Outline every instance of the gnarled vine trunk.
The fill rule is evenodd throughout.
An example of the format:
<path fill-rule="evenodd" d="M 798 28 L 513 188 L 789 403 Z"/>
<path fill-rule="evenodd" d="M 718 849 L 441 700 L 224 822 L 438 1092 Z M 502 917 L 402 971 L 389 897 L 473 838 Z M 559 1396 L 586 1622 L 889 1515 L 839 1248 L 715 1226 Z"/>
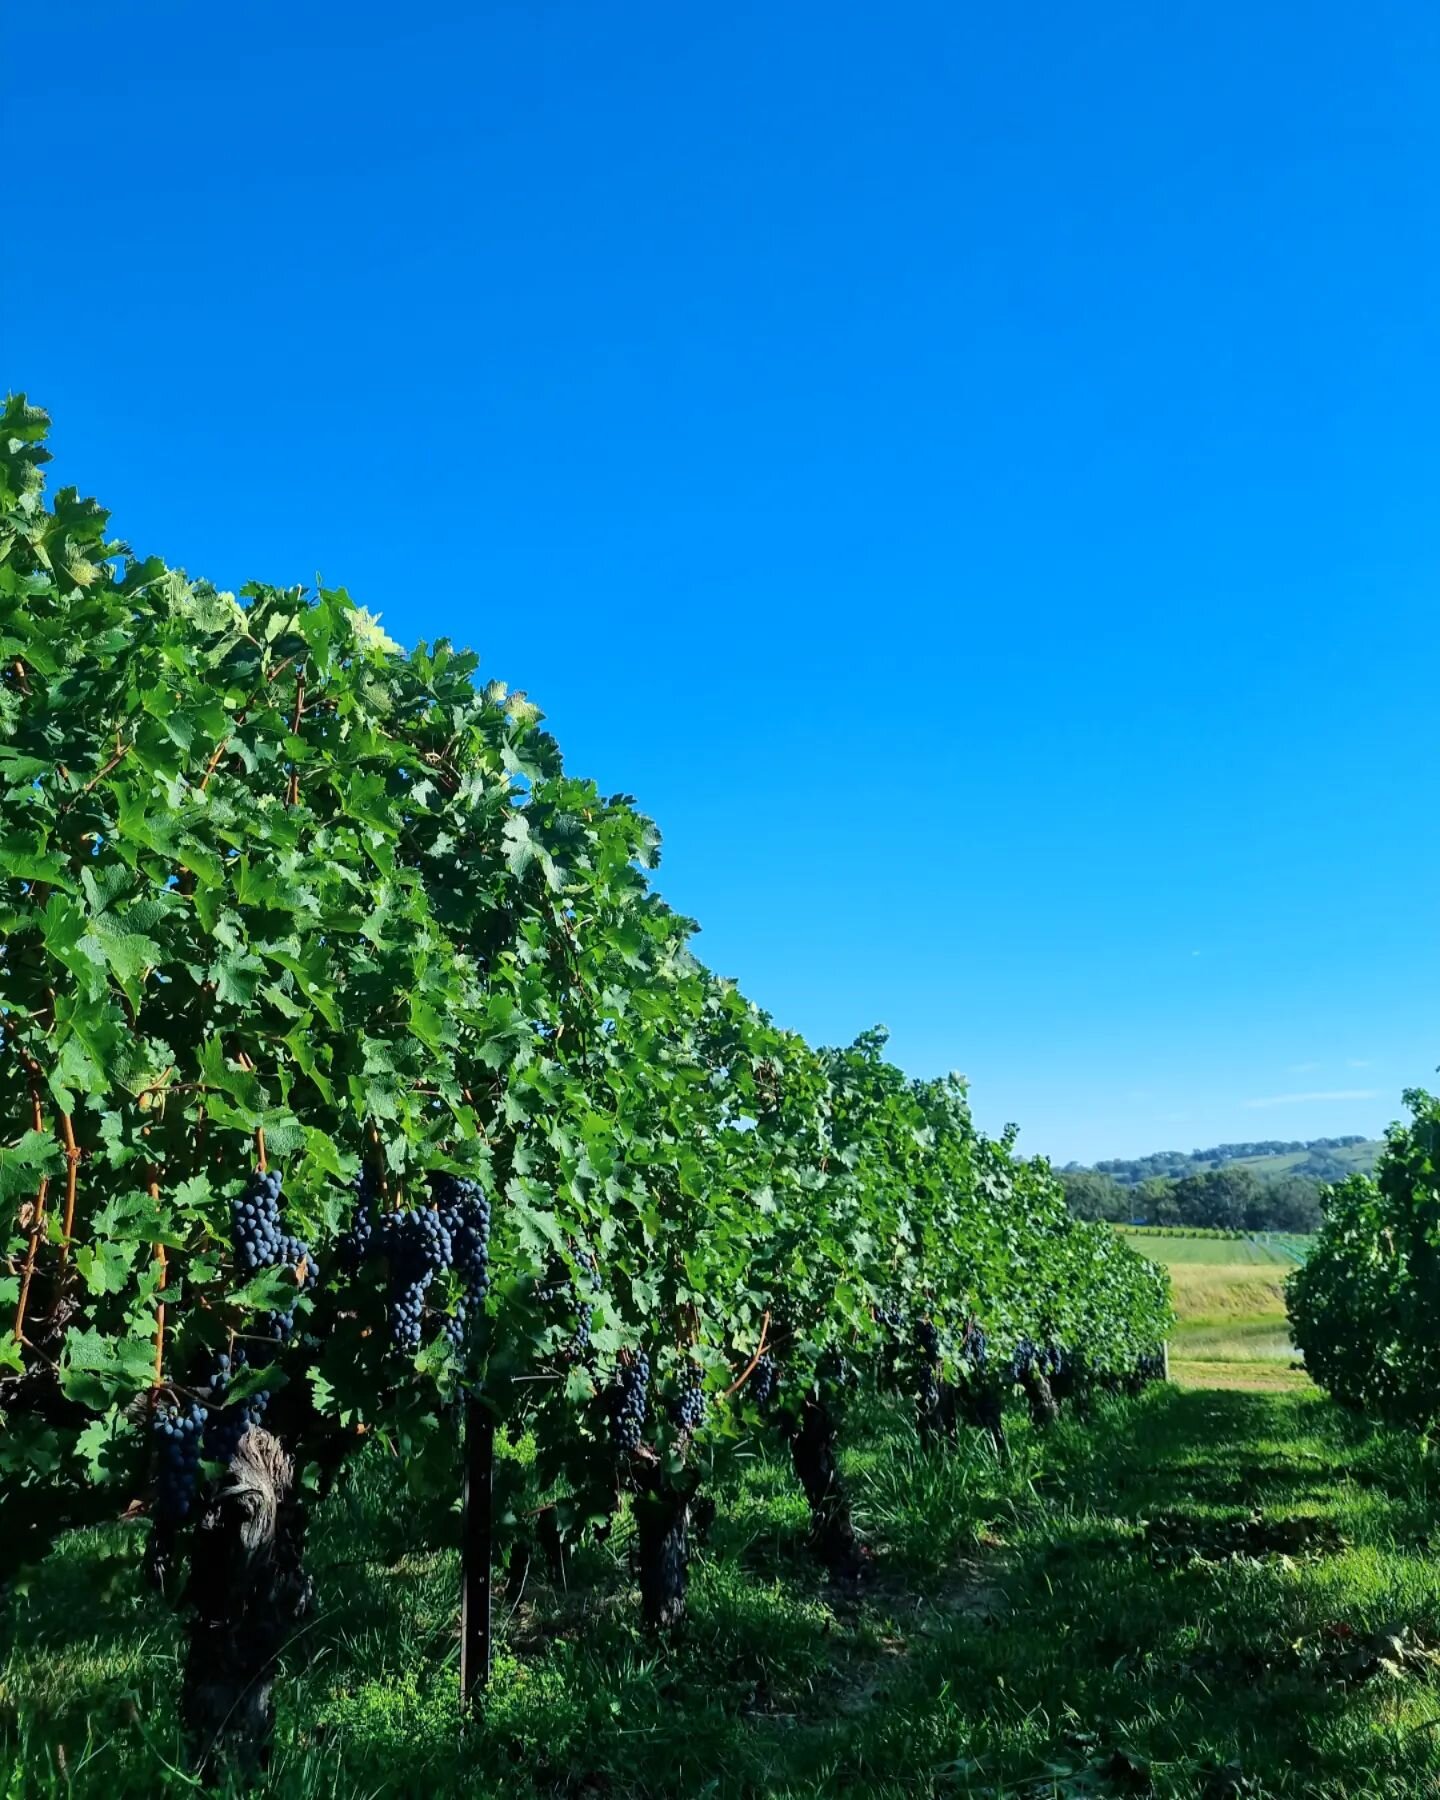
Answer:
<path fill-rule="evenodd" d="M 1021 1376 L 1021 1385 L 1026 1397 L 1032 1422 L 1039 1429 L 1047 1429 L 1058 1420 L 1058 1407 L 1048 1379 L 1044 1371 L 1036 1367 L 1032 1367 Z"/>
<path fill-rule="evenodd" d="M 930 1445 L 946 1437 L 954 1437 L 954 1406 L 948 1385 L 932 1375 L 930 1380 L 922 1380 L 917 1394 L 916 1409 L 916 1425 L 922 1443 Z"/>
<path fill-rule="evenodd" d="M 834 1575 L 855 1576 L 863 1569 L 863 1556 L 854 1528 L 850 1505 L 836 1457 L 836 1432 L 830 1413 L 821 1400 L 807 1400 L 789 1432 L 792 1462 L 811 1509 L 812 1542 L 820 1558 Z"/>
<path fill-rule="evenodd" d="M 191 1554 L 190 1602 L 194 1608 L 183 1687 L 183 1714 L 199 1768 L 208 1771 L 229 1762 L 248 1772 L 263 1768 L 268 1760 L 274 1728 L 273 1686 L 280 1652 L 310 1608 L 311 1586 L 301 1564 L 305 1518 L 295 1491 L 293 1464 L 274 1437 L 260 1428 L 249 1429 L 197 1524 Z"/>
<path fill-rule="evenodd" d="M 1009 1455 L 1003 1416 L 1003 1400 L 1000 1390 L 991 1382 L 968 1388 L 957 1388 L 949 1390 L 955 1396 L 960 1416 L 972 1427 L 986 1431 L 991 1438 L 998 1456 L 1003 1460 Z"/>
<path fill-rule="evenodd" d="M 643 1623 L 649 1631 L 671 1630 L 682 1623 L 685 1616 L 693 1485 L 681 1488 L 659 1479 L 636 1496 L 634 1508 L 638 1534 L 639 1568 Z"/>

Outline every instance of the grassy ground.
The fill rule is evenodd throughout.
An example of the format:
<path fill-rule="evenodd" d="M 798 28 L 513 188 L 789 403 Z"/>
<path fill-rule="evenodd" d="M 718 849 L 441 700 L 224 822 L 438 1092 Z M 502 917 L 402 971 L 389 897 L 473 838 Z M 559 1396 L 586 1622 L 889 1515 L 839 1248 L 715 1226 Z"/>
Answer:
<path fill-rule="evenodd" d="M 566 1592 L 532 1580 L 501 1607 L 507 1642 L 484 1724 L 462 1735 L 456 1711 L 455 1562 L 446 1519 L 405 1516 L 378 1457 L 322 1516 L 313 1554 L 323 1607 L 291 1658 L 270 1793 L 280 1795 L 670 1796 L 981 1795 L 1329 1796 L 1336 1800 L 1440 1794 L 1440 1698 L 1428 1646 L 1440 1641 L 1440 1573 L 1431 1542 L 1440 1477 L 1404 1442 L 1371 1438 L 1315 1394 L 1164 1387 L 1037 1441 L 1022 1425 L 1009 1469 L 973 1440 L 952 1453 L 923 1453 L 899 1412 L 854 1421 L 848 1467 L 877 1566 L 858 1590 L 827 1584 L 804 1551 L 804 1518 L 783 1462 L 757 1458 L 722 1491 L 719 1521 L 695 1571 L 690 1628 L 678 1645 L 657 1650 L 638 1635 L 624 1539 L 571 1571 Z M 9 1609 L 0 1664 L 0 1787 L 10 1757 L 10 1793 L 154 1794 L 186 1787 L 172 1720 L 177 1630 L 137 1581 L 137 1531 L 118 1528 L 71 1537 Z"/>
<path fill-rule="evenodd" d="M 1190 1238 L 1178 1235 L 1131 1230 L 1123 1234 L 1128 1245 L 1138 1253 L 1173 1268 L 1194 1265 L 1261 1268 L 1273 1267 L 1281 1272 L 1293 1267 L 1295 1260 L 1278 1239 L 1273 1242 L 1261 1236 L 1241 1236 L 1222 1238 Z M 1286 1244 L 1304 1243 L 1303 1239 L 1289 1237 L 1282 1241 Z"/>
<path fill-rule="evenodd" d="M 1283 1287 L 1285 1277 L 1304 1253 L 1308 1240 L 1291 1237 L 1270 1242 L 1257 1239 L 1198 1239 L 1128 1233 L 1127 1243 L 1169 1268 L 1178 1323 L 1170 1343 L 1172 1375 L 1181 1385 L 1272 1392 L 1304 1389 L 1310 1385 L 1302 1372 L 1291 1367 L 1295 1359 L 1287 1324 Z"/>

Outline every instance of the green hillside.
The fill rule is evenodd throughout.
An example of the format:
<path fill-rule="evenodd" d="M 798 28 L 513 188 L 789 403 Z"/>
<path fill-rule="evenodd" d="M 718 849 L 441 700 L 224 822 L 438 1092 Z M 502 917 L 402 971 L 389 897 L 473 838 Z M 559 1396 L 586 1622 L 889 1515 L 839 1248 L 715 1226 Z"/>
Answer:
<path fill-rule="evenodd" d="M 1244 1167 L 1263 1180 L 1295 1175 L 1319 1182 L 1337 1182 L 1356 1172 L 1373 1173 L 1384 1141 L 1352 1136 L 1288 1142 L 1275 1141 L 1221 1145 L 1189 1152 L 1161 1151 L 1140 1158 L 1103 1160 L 1089 1167 L 1128 1187 L 1155 1178 L 1178 1180 L 1217 1169 Z M 1069 1171 L 1080 1171 L 1084 1165 L 1069 1164 Z"/>

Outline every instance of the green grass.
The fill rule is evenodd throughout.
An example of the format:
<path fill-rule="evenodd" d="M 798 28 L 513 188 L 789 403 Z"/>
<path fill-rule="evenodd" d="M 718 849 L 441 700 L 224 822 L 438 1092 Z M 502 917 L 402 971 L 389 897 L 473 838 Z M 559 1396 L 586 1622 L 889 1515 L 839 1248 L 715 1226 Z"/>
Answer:
<path fill-rule="evenodd" d="M 1283 1288 L 1286 1275 L 1306 1253 L 1310 1240 L 1303 1238 L 1190 1240 L 1159 1233 L 1149 1238 L 1131 1232 L 1127 1240 L 1170 1270 L 1177 1324 L 1170 1339 L 1171 1362 L 1178 1379 L 1190 1385 L 1248 1386 L 1260 1392 L 1307 1386 L 1305 1377 L 1291 1369 L 1295 1357 L 1288 1330 Z"/>
<path fill-rule="evenodd" d="M 558 1796 L 1002 1796 L 1142 1794 L 1191 1800 L 1242 1794 L 1365 1800 L 1440 1792 L 1440 1690 L 1423 1655 L 1389 1675 L 1362 1648 L 1381 1627 L 1408 1627 L 1421 1647 L 1440 1641 L 1440 1568 L 1432 1549 L 1440 1475 L 1405 1441 L 1372 1437 L 1313 1393 L 1167 1388 L 1039 1440 L 1019 1426 L 1013 1465 L 1002 1469 L 976 1438 L 952 1453 L 922 1453 L 904 1416 L 882 1411 L 854 1424 L 848 1469 L 876 1558 L 874 1576 L 856 1592 L 825 1583 L 803 1549 L 804 1516 L 782 1461 L 757 1457 L 724 1487 L 716 1530 L 694 1573 L 691 1625 L 679 1644 L 655 1648 L 638 1634 L 624 1539 L 573 1567 L 563 1592 L 531 1577 L 523 1594 L 502 1596 L 505 1647 L 484 1722 L 462 1734 L 456 1710 L 455 1563 L 447 1520 L 406 1514 L 381 1456 L 319 1517 L 312 1556 L 323 1604 L 291 1659 L 268 1794 Z M 0 1661 L 0 1784 L 10 1758 L 10 1794 L 152 1795 L 186 1789 L 172 1716 L 177 1632 L 137 1579 L 138 1531 L 121 1527 L 69 1537 L 4 1616 Z"/>
<path fill-rule="evenodd" d="M 1304 1168 L 1313 1153 L 1306 1151 L 1284 1153 L 1263 1157 L 1239 1158 L 1224 1166 L 1249 1168 L 1259 1175 L 1278 1176 Z M 1385 1146 L 1383 1139 L 1365 1141 L 1359 1144 L 1330 1150 L 1322 1153 L 1352 1172 L 1372 1173 Z"/>
<path fill-rule="evenodd" d="M 1295 1355 L 1285 1322 L 1263 1317 L 1228 1319 L 1196 1319 L 1180 1325 L 1171 1338 L 1171 1353 L 1185 1358 L 1213 1361 L 1293 1361 Z"/>
<path fill-rule="evenodd" d="M 1171 1266 L 1195 1264 L 1235 1267 L 1275 1267 L 1286 1270 L 1295 1266 L 1296 1257 L 1277 1244 L 1271 1244 L 1259 1236 L 1241 1236 L 1220 1238 L 1193 1238 L 1161 1232 L 1153 1233 L 1133 1228 L 1124 1234 L 1126 1242 L 1141 1255 Z M 1284 1241 L 1291 1246 L 1309 1242 L 1304 1238 L 1290 1236 Z"/>

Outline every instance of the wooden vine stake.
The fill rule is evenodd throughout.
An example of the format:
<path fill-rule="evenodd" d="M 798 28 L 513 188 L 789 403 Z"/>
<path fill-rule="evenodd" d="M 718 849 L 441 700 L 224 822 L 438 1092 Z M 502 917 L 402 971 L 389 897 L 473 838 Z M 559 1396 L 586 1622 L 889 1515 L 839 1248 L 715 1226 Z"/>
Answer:
<path fill-rule="evenodd" d="M 60 1264 L 62 1269 L 68 1264 L 75 1217 L 80 1153 L 75 1139 L 72 1117 L 66 1113 L 59 1114 L 62 1140 L 64 1144 L 67 1163 L 66 1190 L 63 1218 L 63 1240 L 60 1252 Z"/>
<path fill-rule="evenodd" d="M 43 1234 L 49 1185 L 48 1176 L 42 1175 L 39 1180 L 30 1222 L 29 1238 L 12 1334 L 17 1341 L 23 1341 L 26 1312 L 41 1239 Z M 30 1081 L 33 1130 L 38 1133 L 44 1131 L 44 1118 L 41 1102 L 40 1071 L 32 1056 L 22 1048 L 20 1053 L 26 1066 Z"/>
<path fill-rule="evenodd" d="M 462 1706 L 472 1705 L 490 1681 L 492 1665 L 492 1595 L 494 1420 L 488 1406 L 473 1396 L 466 1400 L 464 1430 L 464 1481 L 462 1501 L 462 1568 L 460 1677 Z"/>
<path fill-rule="evenodd" d="M 157 1299 L 155 1344 L 154 1383 L 157 1390 L 163 1381 L 164 1349 L 166 1318 L 166 1307 L 163 1299 Z M 153 1247 L 155 1260 L 159 1271 L 157 1294 L 164 1294 L 168 1278 L 168 1259 L 164 1243 L 156 1242 Z M 147 1190 L 150 1198 L 158 1204 L 160 1193 L 157 1173 L 152 1172 Z"/>

